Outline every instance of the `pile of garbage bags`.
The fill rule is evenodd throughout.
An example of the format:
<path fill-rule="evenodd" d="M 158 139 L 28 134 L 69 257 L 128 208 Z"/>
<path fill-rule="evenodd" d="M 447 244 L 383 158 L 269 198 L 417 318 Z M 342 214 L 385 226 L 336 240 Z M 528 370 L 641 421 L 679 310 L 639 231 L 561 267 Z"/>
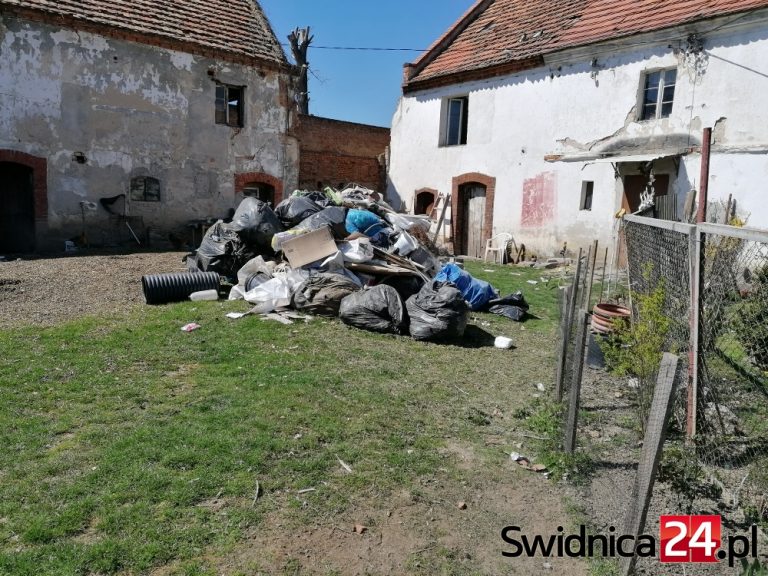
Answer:
<path fill-rule="evenodd" d="M 376 332 L 409 335 L 418 340 L 442 341 L 462 337 L 471 311 L 490 310 L 517 320 L 524 319 L 528 306 L 521 294 L 499 298 L 498 292 L 488 283 L 474 278 L 454 263 L 442 265 L 429 246 L 428 233 L 431 222 L 425 217 L 398 214 L 374 191 L 355 185 L 339 191 L 329 187 L 321 191 L 297 191 L 273 208 L 252 196 L 243 199 L 230 221 L 219 220 L 207 230 L 197 250 L 186 258 L 189 271 L 216 272 L 232 284 L 228 299 L 243 299 L 257 306 L 262 313 L 289 307 L 306 314 L 337 317 L 347 325 Z"/>

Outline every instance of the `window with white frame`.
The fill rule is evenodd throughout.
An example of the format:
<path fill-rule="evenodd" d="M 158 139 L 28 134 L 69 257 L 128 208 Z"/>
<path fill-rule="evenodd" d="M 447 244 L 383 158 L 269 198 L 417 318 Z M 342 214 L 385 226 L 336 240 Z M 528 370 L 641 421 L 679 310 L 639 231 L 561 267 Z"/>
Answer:
<path fill-rule="evenodd" d="M 640 112 L 640 120 L 649 120 L 669 117 L 672 110 L 677 73 L 677 69 L 668 69 L 664 70 L 650 71 L 644 74 L 643 85 L 642 100 Z"/>
<path fill-rule="evenodd" d="M 441 145 L 446 146 L 464 145 L 467 141 L 468 111 L 468 96 L 447 98 L 444 102 L 441 132 Z"/>

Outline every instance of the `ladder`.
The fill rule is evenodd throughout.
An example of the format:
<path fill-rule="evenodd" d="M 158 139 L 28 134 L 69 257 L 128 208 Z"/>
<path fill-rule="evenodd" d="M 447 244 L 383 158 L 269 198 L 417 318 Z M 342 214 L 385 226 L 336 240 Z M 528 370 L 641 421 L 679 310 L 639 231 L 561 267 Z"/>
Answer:
<path fill-rule="evenodd" d="M 437 221 L 437 225 L 436 230 L 432 239 L 432 243 L 436 243 L 445 218 L 445 214 L 450 203 L 450 193 L 445 194 L 441 192 L 438 192 L 438 196 L 434 203 L 429 217 L 434 220 L 439 210 L 439 218 Z"/>

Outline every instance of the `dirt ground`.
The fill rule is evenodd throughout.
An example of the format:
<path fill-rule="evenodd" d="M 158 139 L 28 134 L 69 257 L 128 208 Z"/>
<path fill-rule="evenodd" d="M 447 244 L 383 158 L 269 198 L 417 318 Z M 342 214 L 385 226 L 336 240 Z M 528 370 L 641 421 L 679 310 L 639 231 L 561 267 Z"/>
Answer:
<path fill-rule="evenodd" d="M 227 551 L 209 551 L 209 560 L 219 574 L 430 574 L 435 565 L 445 565 L 444 574 L 560 574 L 578 576 L 589 574 L 589 566 L 585 560 L 565 558 L 506 558 L 501 555 L 504 546 L 499 533 L 507 525 L 524 526 L 524 534 L 557 534 L 557 526 L 568 526 L 571 520 L 563 495 L 566 489 L 543 475 L 521 469 L 500 447 L 493 475 L 483 468 L 488 456 L 477 451 L 499 442 L 491 435 L 471 445 L 459 445 L 447 438 L 445 458 L 463 471 L 465 480 L 458 482 L 443 468 L 421 486 L 403 488 L 403 492 L 383 498 L 374 493 L 365 495 L 351 508 L 332 518 L 319 516 L 311 525 L 296 525 L 289 512 L 294 495 L 274 495 L 272 508 L 256 531 Z M 185 271 L 182 252 L 115 254 L 82 253 L 58 257 L 0 261 L 0 327 L 31 325 L 48 326 L 85 315 L 110 313 L 120 314 L 145 308 L 140 279 L 143 274 Z M 158 576 L 183 572 L 183 566 L 169 565 L 154 572 Z M 512 428 L 514 420 L 511 416 L 500 416 L 500 424 Z M 353 531 L 354 524 L 364 524 L 367 528 L 361 535 Z"/>
<path fill-rule="evenodd" d="M 64 256 L 0 261 L 0 327 L 34 324 L 48 326 L 85 315 L 102 314 L 106 311 L 121 313 L 145 305 L 141 285 L 141 275 L 171 272 L 182 272 L 187 269 L 182 261 L 185 252 L 159 252 L 112 254 L 104 254 L 83 252 Z"/>
<path fill-rule="evenodd" d="M 595 534 L 608 534 L 611 526 L 622 532 L 628 506 L 632 499 L 637 466 L 641 452 L 641 446 L 636 406 L 633 402 L 632 379 L 612 376 L 601 366 L 599 349 L 592 345 L 584 373 L 581 391 L 581 409 L 585 416 L 579 426 L 577 444 L 593 458 L 594 468 L 584 486 L 569 487 L 573 500 L 579 503 Z M 656 481 L 643 533 L 656 537 L 659 546 L 659 515 L 709 514 L 721 516 L 723 536 L 749 535 L 749 524 L 745 520 L 743 509 L 734 505 L 727 489 L 719 499 L 701 496 L 689 501 L 664 482 Z M 737 575 L 742 573 L 740 563 L 730 569 L 726 562 L 711 564 L 694 564 L 695 570 L 684 564 L 661 564 L 657 558 L 638 559 L 636 570 L 637 575 L 656 576 L 682 576 L 686 574 L 707 575 Z M 768 539 L 760 532 L 759 542 L 760 560 L 765 566 L 767 558 Z M 725 469 L 716 472 L 723 479 L 726 489 L 734 484 L 728 481 Z M 684 413 L 673 414 L 672 418 L 684 418 Z"/>

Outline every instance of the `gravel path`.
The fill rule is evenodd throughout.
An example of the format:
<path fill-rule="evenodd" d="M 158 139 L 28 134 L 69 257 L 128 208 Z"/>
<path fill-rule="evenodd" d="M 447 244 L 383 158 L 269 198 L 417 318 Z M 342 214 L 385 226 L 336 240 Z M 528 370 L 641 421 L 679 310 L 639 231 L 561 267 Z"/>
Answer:
<path fill-rule="evenodd" d="M 92 254 L 80 253 L 68 256 L 0 261 L 0 327 L 18 326 L 33 324 L 48 326 L 86 315 L 102 313 L 106 310 L 119 313 L 145 305 L 141 285 L 141 276 L 148 274 L 185 271 L 186 267 L 182 260 L 185 252 L 158 252 L 154 253 L 114 254 Z"/>

